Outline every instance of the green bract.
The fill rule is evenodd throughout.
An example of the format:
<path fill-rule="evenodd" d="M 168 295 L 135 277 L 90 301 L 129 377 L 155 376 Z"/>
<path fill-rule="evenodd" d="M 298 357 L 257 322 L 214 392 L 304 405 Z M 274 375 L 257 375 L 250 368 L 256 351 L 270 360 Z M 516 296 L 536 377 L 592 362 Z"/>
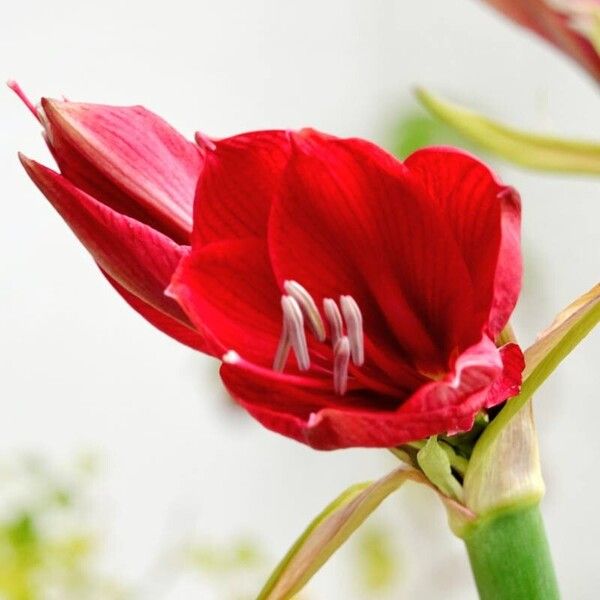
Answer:
<path fill-rule="evenodd" d="M 530 402 L 532 395 L 558 365 L 592 329 L 600 320 L 600 285 L 596 285 L 593 289 L 580 297 L 559 314 L 551 326 L 539 336 L 537 341 L 525 351 L 525 368 L 523 384 L 519 395 L 509 400 L 501 411 L 484 431 L 475 446 L 465 475 L 464 486 L 466 506 L 478 515 L 505 508 L 506 506 L 538 502 L 543 494 L 544 486 L 540 471 L 537 441 Z"/>

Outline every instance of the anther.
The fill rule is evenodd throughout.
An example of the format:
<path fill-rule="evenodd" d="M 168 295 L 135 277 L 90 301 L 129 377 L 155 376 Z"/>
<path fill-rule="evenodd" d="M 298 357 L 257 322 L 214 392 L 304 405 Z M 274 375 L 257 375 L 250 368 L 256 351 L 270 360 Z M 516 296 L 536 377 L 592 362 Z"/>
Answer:
<path fill-rule="evenodd" d="M 213 151 L 216 149 L 216 145 L 212 139 L 206 135 L 198 131 L 194 135 L 195 142 L 202 150 L 207 149 Z"/>
<path fill-rule="evenodd" d="M 364 339 L 362 314 L 358 305 L 351 296 L 346 295 L 340 297 L 340 306 L 346 325 L 349 342 L 351 351 L 352 361 L 355 365 L 360 366 L 364 363 Z"/>
<path fill-rule="evenodd" d="M 323 309 L 330 328 L 331 345 L 335 348 L 336 344 L 343 334 L 343 324 L 342 317 L 336 302 L 331 298 L 323 298 Z"/>
<path fill-rule="evenodd" d="M 310 369 L 310 360 L 304 326 L 304 320 L 302 311 L 299 304 L 296 299 L 290 296 L 283 296 L 281 300 L 284 322 L 284 333 L 287 328 L 287 334 L 290 344 L 294 351 L 299 369 L 304 371 Z"/>
<path fill-rule="evenodd" d="M 340 395 L 344 395 L 347 389 L 348 375 L 348 369 L 350 358 L 350 343 L 348 337 L 342 335 L 334 347 L 333 372 L 333 380 L 335 392 Z"/>
<path fill-rule="evenodd" d="M 301 285 L 295 281 L 287 280 L 283 286 L 286 293 L 297 301 L 308 321 L 308 323 L 318 341 L 323 342 L 326 337 L 325 327 L 318 309 L 314 300 L 307 290 Z"/>

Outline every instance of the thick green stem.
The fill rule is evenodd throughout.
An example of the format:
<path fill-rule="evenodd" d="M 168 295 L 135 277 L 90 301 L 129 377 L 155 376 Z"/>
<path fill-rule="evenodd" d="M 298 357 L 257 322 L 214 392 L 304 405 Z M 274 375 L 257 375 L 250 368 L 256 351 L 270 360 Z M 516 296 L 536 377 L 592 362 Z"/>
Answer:
<path fill-rule="evenodd" d="M 542 519 L 538 505 L 507 510 L 484 518 L 472 525 L 463 537 L 466 544 L 473 572 L 481 600 L 558 600 L 560 595 Z"/>

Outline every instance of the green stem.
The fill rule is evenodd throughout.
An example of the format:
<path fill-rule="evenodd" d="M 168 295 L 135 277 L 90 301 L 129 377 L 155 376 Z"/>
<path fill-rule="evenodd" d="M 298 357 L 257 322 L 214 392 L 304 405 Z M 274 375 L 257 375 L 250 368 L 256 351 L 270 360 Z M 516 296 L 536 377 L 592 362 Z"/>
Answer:
<path fill-rule="evenodd" d="M 466 544 L 472 569 L 481 600 L 556 600 L 560 598 L 550 552 L 544 529 L 543 521 L 538 506 L 534 505 L 504 511 L 484 518 L 472 525 L 463 537 Z"/>

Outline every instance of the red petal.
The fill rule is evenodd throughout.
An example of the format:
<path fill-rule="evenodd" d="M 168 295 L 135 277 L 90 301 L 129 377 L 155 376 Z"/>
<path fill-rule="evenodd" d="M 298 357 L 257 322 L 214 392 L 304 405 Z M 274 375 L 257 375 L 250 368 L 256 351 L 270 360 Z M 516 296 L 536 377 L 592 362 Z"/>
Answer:
<path fill-rule="evenodd" d="M 480 337 L 485 321 L 477 322 L 474 315 L 470 277 L 456 243 L 443 217 L 424 191 L 414 184 L 407 169 L 392 157 L 372 144 L 358 140 L 336 140 L 311 134 L 310 138 L 295 136 L 296 145 L 285 179 L 282 193 L 273 204 L 269 224 L 269 247 L 274 270 L 280 282 L 285 279 L 298 280 L 319 301 L 324 296 L 353 295 L 364 313 L 366 336 L 390 355 L 427 371 L 447 371 L 450 353 L 475 343 Z"/>
<path fill-rule="evenodd" d="M 522 380 L 522 374 L 525 367 L 525 360 L 522 352 L 519 346 L 513 343 L 509 343 L 499 349 L 503 365 L 503 372 L 501 378 L 497 379 L 491 387 L 488 393 L 485 404 L 485 408 L 490 408 L 499 404 L 510 398 L 514 397 L 519 393 Z"/>
<path fill-rule="evenodd" d="M 48 138 L 51 146 L 56 142 L 55 152 L 60 166 L 75 176 L 90 164 L 108 181 L 108 186 L 103 185 L 96 174 L 85 175 L 79 182 L 87 185 L 86 191 L 101 199 L 113 184 L 130 200 L 131 206 L 139 205 L 155 218 L 185 236 L 191 231 L 194 192 L 203 162 L 201 151 L 157 116 L 142 107 L 117 107 L 42 99 L 42 106 L 48 122 Z M 84 165 L 80 169 L 73 165 L 74 153 L 83 156 Z M 65 143 L 71 147 L 71 152 L 66 152 L 62 162 L 61 149 Z"/>
<path fill-rule="evenodd" d="M 151 213 L 146 206 L 141 204 L 98 170 L 94 164 L 77 151 L 59 131 L 54 131 L 52 144 L 47 144 L 60 170 L 61 174 L 78 188 L 92 196 L 97 200 L 116 211 L 143 223 L 181 243 L 189 243 L 189 231 L 184 231 L 177 225 Z"/>
<path fill-rule="evenodd" d="M 501 209 L 502 213 L 501 239 L 495 276 L 494 298 L 490 312 L 489 331 L 492 337 L 496 336 L 504 329 L 516 305 L 521 288 L 523 267 L 522 262 L 520 225 L 521 225 L 521 206 L 519 194 L 512 188 L 508 188 L 500 194 Z"/>
<path fill-rule="evenodd" d="M 421 388 L 395 411 L 391 406 L 396 400 L 371 394 L 350 394 L 340 397 L 301 383 L 295 378 L 249 370 L 238 364 L 224 364 L 220 372 L 225 384 L 236 400 L 266 427 L 318 449 L 333 449 L 347 447 L 391 447 L 440 433 L 464 431 L 469 430 L 477 412 L 489 405 L 491 390 L 502 388 L 498 381 L 515 391 L 520 381 L 518 349 L 510 348 L 508 364 L 503 366 L 500 353 L 489 339 L 485 338 L 456 361 L 456 370 L 441 381 L 432 382 Z"/>
<path fill-rule="evenodd" d="M 284 168 L 288 159 L 290 150 L 289 135 L 283 131 L 259 131 L 232 137 L 216 142 L 214 150 L 208 150 L 202 176 L 196 193 L 194 233 L 194 244 L 202 245 L 215 241 L 248 237 L 265 237 L 268 214 L 272 199 L 279 189 Z"/>
<path fill-rule="evenodd" d="M 212 341 L 193 328 L 191 324 L 185 324 L 167 314 L 160 311 L 131 293 L 122 286 L 103 270 L 102 272 L 109 282 L 129 305 L 152 325 L 175 340 L 196 350 L 210 354 L 216 355 L 220 354 L 220 348 L 216 347 Z"/>
<path fill-rule="evenodd" d="M 40 164 L 21 156 L 21 161 L 29 176 L 61 215 L 103 270 L 130 292 L 155 308 L 184 323 L 190 323 L 180 308 L 172 299 L 165 297 L 164 292 L 178 263 L 185 253 L 185 248 L 174 243 L 171 239 L 141 223 L 114 211 L 77 188 L 60 175 Z"/>
<path fill-rule="evenodd" d="M 489 169 L 475 158 L 464 152 L 451 148 L 427 148 L 416 152 L 406 159 L 405 164 L 425 187 L 445 218 L 459 247 L 469 272 L 478 312 L 474 319 L 489 319 L 491 336 L 495 337 L 505 326 L 518 298 L 521 281 L 520 224 L 520 207 L 517 193 L 500 183 Z"/>
<path fill-rule="evenodd" d="M 220 373 L 224 383 L 234 399 L 266 427 L 283 435 L 308 443 L 306 431 L 309 424 L 324 407 L 354 410 L 358 408 L 368 410 L 370 402 L 375 403 L 379 401 L 385 408 L 385 400 L 368 392 L 361 394 L 350 394 L 339 396 L 333 393 L 331 378 L 319 379 L 313 376 L 291 375 L 284 373 L 278 373 L 266 368 L 260 368 L 239 357 L 234 360 L 229 359 L 222 365 Z"/>
<path fill-rule="evenodd" d="M 219 343 L 223 352 L 232 349 L 253 362 L 263 365 L 272 365 L 281 330 L 280 292 L 273 277 L 264 240 L 256 238 L 247 238 L 213 243 L 193 251 L 191 255 L 182 261 L 167 292 L 177 300 L 199 330 L 209 331 Z"/>

